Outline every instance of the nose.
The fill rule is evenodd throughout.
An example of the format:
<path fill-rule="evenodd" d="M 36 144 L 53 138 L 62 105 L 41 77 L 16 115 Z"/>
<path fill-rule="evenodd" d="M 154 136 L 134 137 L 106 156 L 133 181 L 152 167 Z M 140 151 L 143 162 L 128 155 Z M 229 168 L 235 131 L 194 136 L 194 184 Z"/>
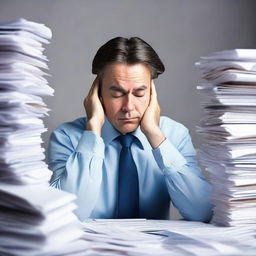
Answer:
<path fill-rule="evenodd" d="M 133 111 L 135 107 L 134 104 L 133 99 L 131 94 L 127 94 L 125 98 L 124 96 L 124 100 L 122 110 L 125 112 L 129 112 Z"/>

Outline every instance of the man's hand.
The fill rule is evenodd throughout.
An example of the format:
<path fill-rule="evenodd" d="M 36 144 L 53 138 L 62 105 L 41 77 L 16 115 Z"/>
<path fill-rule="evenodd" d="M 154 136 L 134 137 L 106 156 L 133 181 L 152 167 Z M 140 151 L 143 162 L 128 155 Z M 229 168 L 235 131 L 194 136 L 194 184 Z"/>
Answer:
<path fill-rule="evenodd" d="M 144 114 L 140 124 L 142 132 L 145 134 L 148 140 L 152 147 L 153 148 L 157 148 L 165 139 L 165 137 L 161 130 L 159 126 L 160 116 L 160 108 L 158 103 L 156 90 L 155 87 L 153 80 L 152 79 L 151 88 L 151 96 L 149 105 Z"/>
<path fill-rule="evenodd" d="M 97 76 L 94 81 L 87 96 L 84 100 L 84 107 L 87 115 L 87 119 L 86 130 L 87 130 L 91 131 L 100 136 L 101 136 L 101 129 L 104 123 L 104 110 L 98 95 L 99 87 L 99 80 L 98 76 Z"/>

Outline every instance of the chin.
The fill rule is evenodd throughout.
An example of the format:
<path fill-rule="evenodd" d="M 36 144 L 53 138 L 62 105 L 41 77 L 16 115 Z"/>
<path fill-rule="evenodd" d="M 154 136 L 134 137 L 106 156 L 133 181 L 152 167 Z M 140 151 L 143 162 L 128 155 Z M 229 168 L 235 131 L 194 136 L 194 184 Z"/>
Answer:
<path fill-rule="evenodd" d="M 121 126 L 123 127 L 118 127 L 117 130 L 123 134 L 130 133 L 134 131 L 138 128 L 139 125 L 138 124 L 134 125 L 136 124 L 127 124 L 125 125 Z"/>

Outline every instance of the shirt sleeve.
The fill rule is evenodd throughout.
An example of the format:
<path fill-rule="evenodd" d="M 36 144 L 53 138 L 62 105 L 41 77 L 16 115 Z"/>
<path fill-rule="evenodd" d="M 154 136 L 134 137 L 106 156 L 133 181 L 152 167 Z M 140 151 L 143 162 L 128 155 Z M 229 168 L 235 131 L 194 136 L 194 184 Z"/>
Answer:
<path fill-rule="evenodd" d="M 56 129 L 51 135 L 49 145 L 49 167 L 53 172 L 53 173 L 50 183 L 51 186 L 73 193 L 77 196 L 77 202 L 78 207 L 76 211 L 77 216 L 82 220 L 89 217 L 96 204 L 98 198 L 102 176 L 102 167 L 104 155 L 104 144 L 103 139 L 90 131 L 83 131 L 82 135 L 75 149 L 74 148 L 69 137 L 64 130 L 60 130 Z"/>
<path fill-rule="evenodd" d="M 188 130 L 186 129 L 178 146 L 179 147 L 174 146 L 172 142 L 168 138 L 157 148 L 152 150 L 157 164 L 164 174 L 167 186 L 170 197 L 174 205 L 183 217 L 188 220 L 209 222 L 212 216 L 211 191 L 210 185 L 203 176 L 199 167 L 198 166 L 196 158 L 196 152 L 193 146 Z"/>

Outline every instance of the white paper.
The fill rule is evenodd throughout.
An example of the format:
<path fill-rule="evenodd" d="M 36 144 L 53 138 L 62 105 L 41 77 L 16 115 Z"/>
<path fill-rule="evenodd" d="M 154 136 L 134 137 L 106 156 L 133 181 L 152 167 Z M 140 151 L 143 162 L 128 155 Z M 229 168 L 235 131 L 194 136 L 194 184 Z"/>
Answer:
<path fill-rule="evenodd" d="M 212 198 L 214 206 L 214 213 L 213 222 L 221 225 L 245 227 L 250 228 L 250 225 L 256 224 L 256 160 L 256 72 L 255 68 L 256 60 L 256 49 L 236 49 L 213 53 L 202 57 L 196 65 L 200 70 L 202 79 L 197 88 L 199 92 L 208 97 L 201 103 L 205 111 L 203 116 L 197 128 L 198 133 L 201 135 L 204 141 L 199 151 L 199 157 L 202 163 L 210 174 L 213 191 Z"/>

